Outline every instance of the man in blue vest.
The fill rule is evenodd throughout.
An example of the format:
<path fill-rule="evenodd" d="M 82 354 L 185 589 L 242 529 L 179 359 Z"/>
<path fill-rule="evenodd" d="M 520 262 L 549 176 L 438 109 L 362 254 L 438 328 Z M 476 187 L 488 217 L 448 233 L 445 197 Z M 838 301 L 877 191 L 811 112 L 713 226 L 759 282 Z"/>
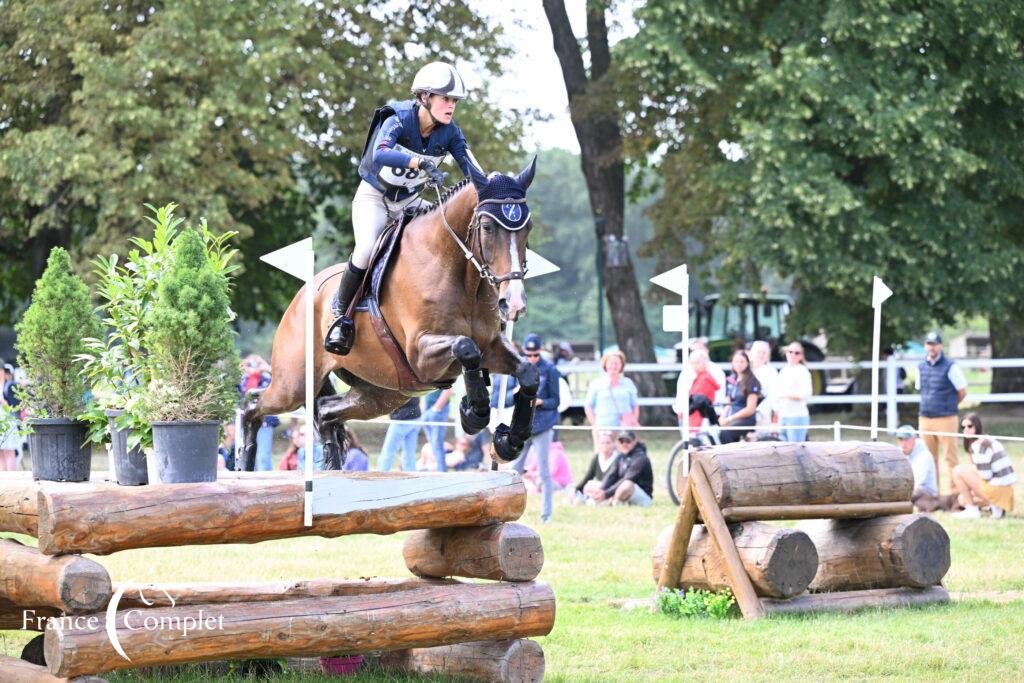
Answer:
<path fill-rule="evenodd" d="M 936 436 L 927 432 L 939 432 L 955 435 L 958 431 L 958 405 L 966 397 L 967 381 L 960 367 L 944 356 L 941 336 L 936 332 L 929 332 L 924 339 L 926 358 L 919 366 L 920 405 L 918 429 L 925 444 L 935 460 L 940 493 L 947 494 L 952 491 L 952 470 L 958 463 L 957 436 Z"/>
<path fill-rule="evenodd" d="M 513 467 L 522 475 L 525 471 L 527 458 L 532 447 L 536 448 L 543 498 L 541 521 L 545 523 L 549 521 L 552 513 L 552 483 L 549 466 L 549 451 L 553 438 L 555 428 L 559 420 L 558 406 L 560 401 L 559 372 L 553 364 L 541 356 L 542 340 L 539 335 L 530 333 L 525 337 L 523 345 L 524 354 L 529 362 L 535 365 L 540 374 L 540 381 L 535 402 L 535 412 L 532 427 L 532 435 L 524 444 L 521 456 L 513 463 Z"/>

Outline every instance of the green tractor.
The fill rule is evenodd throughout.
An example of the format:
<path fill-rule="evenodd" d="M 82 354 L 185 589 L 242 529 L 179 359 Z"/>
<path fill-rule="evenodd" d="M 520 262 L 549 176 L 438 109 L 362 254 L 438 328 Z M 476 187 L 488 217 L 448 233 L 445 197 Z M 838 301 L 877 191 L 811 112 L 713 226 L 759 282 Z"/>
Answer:
<path fill-rule="evenodd" d="M 719 294 L 712 294 L 692 303 L 690 327 L 696 335 L 707 339 L 711 360 L 717 362 L 729 362 L 735 348 L 747 348 L 754 340 L 765 340 L 771 345 L 773 362 L 785 360 L 781 350 L 790 340 L 786 336 L 785 321 L 793 305 L 792 299 L 784 295 L 773 295 L 765 292 L 757 295 L 742 292 L 730 305 L 723 304 Z M 825 355 L 815 343 L 807 339 L 799 339 L 805 350 L 805 359 L 809 362 L 825 361 Z M 815 395 L 825 393 L 829 382 L 824 372 L 817 370 L 811 372 Z M 681 362 L 681 349 L 678 358 Z"/>

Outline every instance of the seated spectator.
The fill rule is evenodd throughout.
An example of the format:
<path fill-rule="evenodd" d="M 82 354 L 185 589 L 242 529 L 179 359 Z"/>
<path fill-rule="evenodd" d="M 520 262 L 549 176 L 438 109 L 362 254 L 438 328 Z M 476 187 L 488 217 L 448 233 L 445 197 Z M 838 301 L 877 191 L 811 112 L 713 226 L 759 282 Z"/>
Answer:
<path fill-rule="evenodd" d="M 727 395 L 730 402 L 725 416 L 721 417 L 719 421 L 721 427 L 753 427 L 756 422 L 756 411 L 762 393 L 761 386 L 751 369 L 749 358 L 745 351 L 737 349 L 732 358 L 733 374 L 727 378 Z M 723 429 L 720 438 L 721 445 L 746 440 L 748 430 Z"/>
<path fill-rule="evenodd" d="M 346 429 L 349 447 L 345 453 L 343 471 L 369 471 L 369 466 L 368 457 L 355 432 L 350 429 Z"/>
<path fill-rule="evenodd" d="M 228 422 L 223 424 L 222 428 L 224 437 L 218 449 L 218 470 L 235 470 L 235 444 L 236 430 L 234 422 Z"/>
<path fill-rule="evenodd" d="M 302 435 L 302 427 L 298 425 L 291 427 L 290 434 L 290 445 L 278 466 L 278 469 L 284 471 L 292 471 L 298 469 L 298 450 L 304 442 Z"/>
<path fill-rule="evenodd" d="M 602 488 L 602 482 L 615 463 L 618 455 L 615 445 L 615 433 L 609 430 L 603 430 L 598 434 L 597 443 L 597 451 L 593 457 L 586 472 L 576 485 L 572 498 L 573 504 L 594 502 L 594 493 Z"/>
<path fill-rule="evenodd" d="M 954 513 L 954 517 L 973 519 L 980 518 L 982 507 L 988 507 L 993 518 L 1002 518 L 1007 511 L 1012 511 L 1014 506 L 1013 485 L 1017 479 L 1009 457 L 1003 447 L 997 440 L 985 435 L 980 417 L 975 413 L 970 413 L 960 422 L 964 437 L 964 448 L 971 456 L 974 465 L 959 464 L 953 468 L 952 477 L 954 485 L 959 494 L 959 502 L 964 508 L 961 512 Z"/>
<path fill-rule="evenodd" d="M 928 512 L 941 508 L 934 459 L 924 443 L 916 438 L 916 431 L 911 425 L 903 425 L 897 430 L 896 435 L 899 447 L 908 458 L 913 471 L 914 483 L 914 489 L 910 501 L 921 511 Z"/>
<path fill-rule="evenodd" d="M 635 433 L 630 430 L 621 430 L 615 438 L 619 455 L 615 464 L 602 482 L 601 488 L 594 492 L 593 498 L 596 502 L 615 505 L 624 504 L 646 507 L 652 505 L 653 487 L 653 471 L 644 444 L 638 441 Z"/>
<path fill-rule="evenodd" d="M 428 441 L 421 449 L 419 458 L 416 463 L 416 471 L 422 472 L 431 471 L 437 471 L 436 458 L 435 458 L 433 446 Z"/>
<path fill-rule="evenodd" d="M 460 471 L 470 471 L 480 469 L 483 467 L 484 454 L 490 439 L 490 433 L 485 429 L 480 432 L 470 439 L 467 437 L 461 437 L 456 442 L 456 452 L 461 449 L 460 443 L 461 439 L 465 439 L 467 443 L 466 449 L 464 455 L 460 455 L 463 459 L 459 465 L 449 465 Z"/>
<path fill-rule="evenodd" d="M 306 444 L 306 431 L 303 426 L 292 430 L 291 445 L 278 467 L 279 470 L 304 470 L 305 466 Z M 313 451 L 313 470 L 324 470 L 324 452 L 321 443 L 315 443 Z"/>
<path fill-rule="evenodd" d="M 549 447 L 548 453 L 549 469 L 553 490 L 558 491 L 563 490 L 572 483 L 570 468 L 563 444 L 558 441 L 553 441 Z M 529 493 L 541 493 L 541 485 L 540 464 L 538 461 L 537 450 L 534 446 L 528 453 L 523 479 Z"/>

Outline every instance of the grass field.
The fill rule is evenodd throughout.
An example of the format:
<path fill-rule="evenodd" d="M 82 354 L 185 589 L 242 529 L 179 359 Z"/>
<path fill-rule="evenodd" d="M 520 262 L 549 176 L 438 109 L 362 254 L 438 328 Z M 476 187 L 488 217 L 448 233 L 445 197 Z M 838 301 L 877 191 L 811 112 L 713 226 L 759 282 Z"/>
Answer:
<path fill-rule="evenodd" d="M 550 636 L 538 639 L 545 651 L 548 681 L 655 681 L 693 679 L 783 680 L 870 679 L 932 680 L 943 679 L 998 681 L 1024 679 L 1019 643 L 1024 629 L 1024 515 L 1001 520 L 959 521 L 941 513 L 937 516 L 952 538 L 952 567 L 945 582 L 954 598 L 952 605 L 892 611 L 869 610 L 855 615 L 776 616 L 751 624 L 738 619 L 678 621 L 640 609 L 627 612 L 615 606 L 618 600 L 649 597 L 653 591 L 650 554 L 657 533 L 674 520 L 675 510 L 664 491 L 663 474 L 673 435 L 665 433 L 642 437 L 649 443 L 656 474 L 655 506 L 647 509 L 570 507 L 558 498 L 552 524 L 539 525 L 539 500 L 531 498 L 523 522 L 537 529 L 543 538 L 546 560 L 541 578 L 553 586 L 558 602 L 556 625 Z M 130 551 L 99 559 L 116 580 L 157 581 L 219 581 L 408 575 L 401 557 L 403 534 L 393 536 L 287 540 L 250 546 L 218 546 Z M 574 473 L 584 470 L 590 453 L 585 434 L 573 433 L 565 436 Z M 989 433 L 1021 434 L 1017 414 L 1003 413 L 987 421 Z M 16 655 L 31 636 L 0 632 L 0 652 Z M 367 445 L 379 444 L 382 435 L 375 426 L 359 430 Z M 1024 473 L 1024 446 L 1009 446 L 1019 473 Z M 349 680 L 441 680 L 418 677 L 401 678 L 364 674 Z M 170 680 L 201 681 L 210 677 L 199 668 Z M 109 674 L 110 681 L 158 680 L 129 673 Z M 333 680 L 293 673 L 273 680 Z M 832 423 L 833 414 L 816 421 Z M 1018 502 L 1024 489 L 1018 484 Z"/>

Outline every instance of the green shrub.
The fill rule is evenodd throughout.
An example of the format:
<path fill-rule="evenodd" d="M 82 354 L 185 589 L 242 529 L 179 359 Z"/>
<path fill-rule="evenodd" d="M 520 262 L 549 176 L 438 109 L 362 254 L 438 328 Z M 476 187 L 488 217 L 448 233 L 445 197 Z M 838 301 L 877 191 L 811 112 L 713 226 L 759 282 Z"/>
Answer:
<path fill-rule="evenodd" d="M 679 590 L 664 589 L 658 594 L 657 603 L 658 610 L 664 614 L 678 618 L 687 617 L 718 618 L 726 618 L 734 614 L 735 599 L 728 589 L 718 592 L 713 592 L 699 589 Z"/>
<path fill-rule="evenodd" d="M 16 325 L 18 362 L 26 372 L 27 386 L 24 391 L 24 402 L 35 417 L 77 418 L 83 411 L 87 385 L 80 373 L 81 366 L 78 357 L 84 349 L 83 338 L 100 334 L 100 322 L 93 313 L 87 286 L 72 273 L 69 255 L 63 248 L 55 247 L 50 253 L 45 271 L 36 284 L 30 305 L 21 321 Z"/>
<path fill-rule="evenodd" d="M 238 380 L 240 360 L 234 346 L 229 303 L 229 279 L 209 257 L 203 239 L 196 230 L 188 228 L 175 239 L 170 267 L 159 282 L 154 305 L 144 316 L 143 344 L 147 352 L 147 369 L 150 379 L 144 398 L 144 413 L 151 420 L 225 420 L 231 417 L 238 400 L 236 385 Z"/>

